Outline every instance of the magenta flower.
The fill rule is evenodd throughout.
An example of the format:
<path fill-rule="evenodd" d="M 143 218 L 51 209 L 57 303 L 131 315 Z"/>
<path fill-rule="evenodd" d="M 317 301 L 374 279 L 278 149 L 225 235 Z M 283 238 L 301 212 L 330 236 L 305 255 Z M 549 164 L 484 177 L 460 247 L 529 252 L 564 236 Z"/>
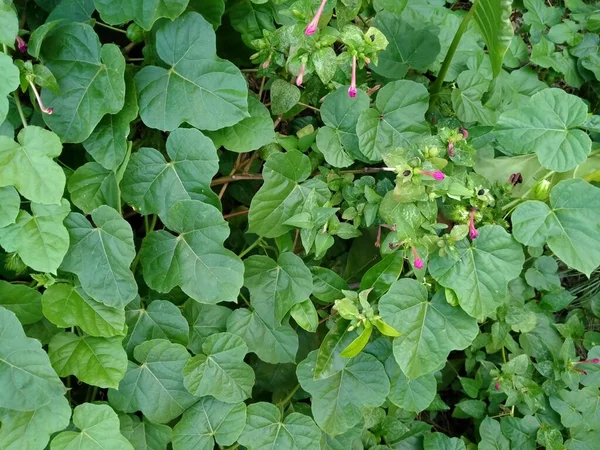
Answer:
<path fill-rule="evenodd" d="M 592 358 L 594 359 L 584 360 L 576 362 L 576 364 L 599 364 L 600 362 L 600 358 Z"/>
<path fill-rule="evenodd" d="M 299 74 L 296 80 L 296 85 L 299 87 L 301 87 L 303 83 L 303 78 L 305 71 L 305 63 L 303 63 Z"/>
<path fill-rule="evenodd" d="M 352 65 L 351 84 L 348 90 L 348 93 L 351 98 L 355 98 L 357 94 L 356 79 L 356 56 L 353 56 Z"/>
<path fill-rule="evenodd" d="M 498 381 L 496 381 L 495 384 L 495 390 L 499 391 L 501 388 L 500 382 Z"/>
<path fill-rule="evenodd" d="M 46 108 L 43 104 L 43 103 L 35 85 L 30 81 L 29 83 L 32 90 L 35 96 L 39 106 L 42 112 L 46 114 L 51 115 L 53 112 L 53 108 L 51 107 Z"/>
<path fill-rule="evenodd" d="M 417 252 L 414 246 L 411 247 L 412 250 L 414 262 L 414 265 L 415 269 L 422 269 L 424 266 L 423 260 L 420 258 L 419 257 Z"/>
<path fill-rule="evenodd" d="M 305 35 L 307 36 L 311 36 L 317 31 L 319 22 L 324 9 L 327 2 L 327 0 L 322 0 L 322 1 L 315 15 L 312 20 L 307 26 L 305 30 Z"/>
<path fill-rule="evenodd" d="M 463 127 L 459 127 L 459 132 L 463 135 L 464 139 L 467 139 L 469 134 L 467 130 Z"/>
<path fill-rule="evenodd" d="M 475 226 L 475 222 L 474 218 L 475 214 L 475 209 L 473 209 L 470 214 L 469 229 L 469 235 L 471 239 L 476 239 L 478 236 L 478 231 Z"/>
<path fill-rule="evenodd" d="M 25 53 L 27 50 L 27 44 L 23 39 L 18 36 L 17 35 L 15 39 L 17 44 L 18 49 L 21 53 Z"/>
<path fill-rule="evenodd" d="M 454 149 L 454 145 L 452 141 L 450 140 L 448 143 L 448 154 L 450 157 L 454 157 L 456 153 L 455 153 Z"/>
<path fill-rule="evenodd" d="M 439 171 L 434 171 L 422 170 L 422 169 L 418 172 L 424 175 L 429 176 L 435 179 L 436 180 L 440 181 L 445 179 L 445 175 L 443 172 Z"/>

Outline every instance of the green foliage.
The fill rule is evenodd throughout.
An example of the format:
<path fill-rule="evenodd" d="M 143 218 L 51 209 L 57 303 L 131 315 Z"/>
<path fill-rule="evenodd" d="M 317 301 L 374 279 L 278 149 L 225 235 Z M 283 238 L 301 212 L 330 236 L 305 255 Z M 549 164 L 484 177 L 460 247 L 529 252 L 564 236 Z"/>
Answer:
<path fill-rule="evenodd" d="M 31 2 L 0 1 L 0 448 L 10 450 L 352 450 L 595 449 L 600 435 L 600 58 L 600 6 L 585 1 L 299 0 L 38 0 Z"/>

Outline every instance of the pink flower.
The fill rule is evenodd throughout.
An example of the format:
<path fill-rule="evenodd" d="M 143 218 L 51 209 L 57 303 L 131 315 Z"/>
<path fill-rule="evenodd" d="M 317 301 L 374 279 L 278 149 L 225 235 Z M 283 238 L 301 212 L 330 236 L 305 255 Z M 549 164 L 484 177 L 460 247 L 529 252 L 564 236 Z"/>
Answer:
<path fill-rule="evenodd" d="M 599 364 L 600 362 L 600 358 L 594 358 L 592 359 L 584 360 L 576 362 L 576 364 Z"/>
<path fill-rule="evenodd" d="M 322 1 L 315 15 L 311 21 L 307 26 L 305 30 L 305 35 L 307 36 L 311 36 L 317 31 L 319 22 L 324 9 L 327 2 L 327 0 L 322 0 Z"/>
<path fill-rule="evenodd" d="M 43 103 L 35 85 L 30 81 L 29 83 L 32 90 L 35 96 L 39 106 L 42 112 L 46 114 L 51 115 L 53 112 L 53 108 L 51 107 L 46 108 L 43 104 Z"/>
<path fill-rule="evenodd" d="M 303 63 L 299 74 L 296 80 L 296 85 L 299 87 L 301 87 L 303 83 L 303 78 L 305 71 L 305 63 Z"/>
<path fill-rule="evenodd" d="M 498 381 L 496 381 L 495 384 L 495 390 L 499 391 L 501 388 L 500 382 Z"/>
<path fill-rule="evenodd" d="M 262 64 L 262 68 L 266 70 L 269 66 L 271 62 L 271 55 L 269 55 L 268 59 Z"/>
<path fill-rule="evenodd" d="M 473 209 L 470 214 L 469 229 L 469 235 L 471 239 L 474 239 L 478 237 L 478 231 L 475 226 L 475 222 L 474 218 L 475 214 L 475 209 Z"/>
<path fill-rule="evenodd" d="M 464 139 L 467 139 L 469 134 L 467 130 L 463 127 L 459 127 L 459 132 L 463 135 Z"/>
<path fill-rule="evenodd" d="M 448 143 L 448 154 L 450 157 L 454 157 L 456 153 L 455 153 L 454 149 L 454 145 L 452 141 L 450 140 Z"/>
<path fill-rule="evenodd" d="M 351 84 L 348 90 L 348 93 L 351 98 L 355 98 L 357 94 L 356 79 L 356 56 L 353 56 L 352 65 Z"/>
<path fill-rule="evenodd" d="M 419 257 L 417 252 L 414 246 L 411 247 L 412 250 L 414 262 L 414 265 L 415 269 L 422 269 L 424 266 L 423 260 L 420 258 Z"/>
<path fill-rule="evenodd" d="M 18 36 L 17 35 L 15 39 L 17 44 L 18 49 L 21 53 L 25 53 L 27 50 L 27 44 L 23 39 Z"/>
<path fill-rule="evenodd" d="M 424 175 L 429 176 L 435 179 L 436 180 L 440 181 L 445 179 L 445 175 L 443 172 L 439 171 L 434 171 L 422 170 L 422 169 L 418 172 Z"/>

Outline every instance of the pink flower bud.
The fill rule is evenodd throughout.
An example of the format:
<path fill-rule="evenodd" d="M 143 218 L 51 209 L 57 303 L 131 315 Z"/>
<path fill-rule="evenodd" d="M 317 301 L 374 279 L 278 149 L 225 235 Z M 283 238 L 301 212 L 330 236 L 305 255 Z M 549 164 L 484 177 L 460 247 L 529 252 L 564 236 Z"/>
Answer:
<path fill-rule="evenodd" d="M 471 239 L 474 239 L 478 237 L 478 231 L 475 226 L 475 209 L 473 209 L 470 214 L 469 229 L 469 235 Z"/>
<path fill-rule="evenodd" d="M 495 388 L 495 390 L 499 391 L 501 389 L 501 385 L 499 381 L 496 381 L 494 386 Z"/>
<path fill-rule="evenodd" d="M 315 15 L 311 21 L 307 26 L 305 30 L 305 35 L 307 36 L 311 36 L 317 31 L 319 22 L 325 6 L 327 2 L 327 0 L 322 0 L 322 1 Z"/>
<path fill-rule="evenodd" d="M 450 157 L 454 157 L 456 153 L 455 153 L 454 149 L 454 145 L 452 141 L 450 140 L 448 143 L 448 154 Z"/>
<path fill-rule="evenodd" d="M 419 257 L 417 252 L 414 246 L 412 246 L 411 249 L 413 254 L 414 264 L 414 268 L 417 269 L 422 269 L 424 266 L 423 260 L 420 258 Z"/>
<path fill-rule="evenodd" d="M 429 176 L 435 179 L 436 180 L 440 181 L 445 179 L 445 175 L 443 172 L 439 171 L 434 171 L 422 170 L 422 169 L 418 172 L 424 175 Z"/>
<path fill-rule="evenodd" d="M 27 50 L 27 44 L 23 39 L 18 36 L 14 39 L 16 40 L 18 50 L 22 53 L 25 53 Z"/>
<path fill-rule="evenodd" d="M 600 363 L 600 358 L 594 358 L 591 360 L 593 364 L 597 364 Z"/>
<path fill-rule="evenodd" d="M 463 135 L 464 139 L 467 139 L 469 134 L 467 130 L 463 127 L 459 127 L 459 132 Z"/>
<path fill-rule="evenodd" d="M 262 68 L 266 70 L 270 65 L 271 61 L 271 54 L 266 61 L 262 64 Z"/>
<path fill-rule="evenodd" d="M 305 71 L 305 64 L 303 63 L 299 74 L 296 80 L 296 85 L 299 87 L 301 87 L 303 83 L 303 78 Z"/>
<path fill-rule="evenodd" d="M 357 94 L 356 79 L 356 56 L 353 56 L 352 64 L 351 83 L 351 84 L 348 90 L 348 93 L 351 98 L 355 98 Z"/>

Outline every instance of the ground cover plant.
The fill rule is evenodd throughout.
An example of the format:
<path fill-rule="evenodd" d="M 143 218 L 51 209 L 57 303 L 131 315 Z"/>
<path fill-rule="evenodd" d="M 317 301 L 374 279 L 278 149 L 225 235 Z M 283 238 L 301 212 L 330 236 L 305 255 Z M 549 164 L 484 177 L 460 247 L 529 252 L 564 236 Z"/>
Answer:
<path fill-rule="evenodd" d="M 568 449 L 597 449 L 600 438 L 600 51 L 600 4 L 580 1 L 506 0 L 152 0 L 0 0 L 0 362 L 0 448 L 4 450 L 201 450 Z"/>

